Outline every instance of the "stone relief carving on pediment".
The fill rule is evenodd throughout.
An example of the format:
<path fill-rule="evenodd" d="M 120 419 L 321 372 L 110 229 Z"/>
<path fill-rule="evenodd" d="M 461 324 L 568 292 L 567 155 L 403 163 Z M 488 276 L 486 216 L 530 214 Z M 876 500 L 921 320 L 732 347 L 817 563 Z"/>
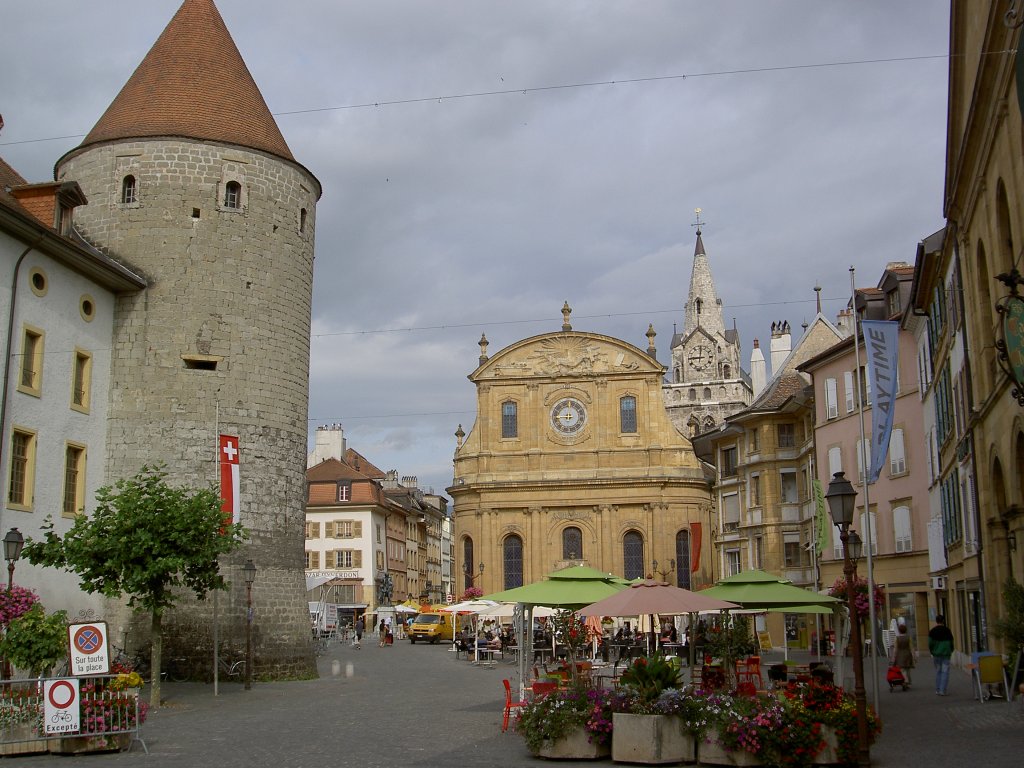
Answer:
<path fill-rule="evenodd" d="M 523 357 L 516 357 L 515 353 L 494 365 L 493 372 L 494 376 L 532 374 L 548 376 L 583 375 L 612 372 L 639 371 L 642 365 L 637 357 L 623 350 L 608 349 L 606 345 L 584 337 L 571 336 L 563 338 L 551 338 L 542 340 L 535 346 L 523 351 Z"/>

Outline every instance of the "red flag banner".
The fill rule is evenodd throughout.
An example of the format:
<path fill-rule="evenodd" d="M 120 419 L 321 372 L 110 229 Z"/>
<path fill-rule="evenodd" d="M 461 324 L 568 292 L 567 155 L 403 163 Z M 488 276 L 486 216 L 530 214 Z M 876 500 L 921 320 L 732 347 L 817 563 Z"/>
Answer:
<path fill-rule="evenodd" d="M 691 536 L 691 573 L 696 573 L 700 567 L 700 560 L 702 541 L 702 525 L 698 522 L 693 522 L 690 524 Z"/>
<path fill-rule="evenodd" d="M 237 436 L 221 434 L 219 438 L 219 459 L 222 505 L 222 510 L 225 514 L 226 522 L 237 523 L 240 517 L 239 510 L 239 441 Z"/>

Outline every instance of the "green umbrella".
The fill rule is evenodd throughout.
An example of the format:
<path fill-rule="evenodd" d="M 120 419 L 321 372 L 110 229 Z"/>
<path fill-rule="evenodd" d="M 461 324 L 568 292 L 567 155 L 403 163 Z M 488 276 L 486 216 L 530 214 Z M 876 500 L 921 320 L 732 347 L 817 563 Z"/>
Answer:
<path fill-rule="evenodd" d="M 807 612 L 817 612 L 842 604 L 841 600 L 798 587 L 780 577 L 758 570 L 749 570 L 719 581 L 716 586 L 702 590 L 700 594 L 736 603 L 747 609 L 775 610 L 794 613 Z"/>
<path fill-rule="evenodd" d="M 513 602 L 531 606 L 536 605 L 576 609 L 588 605 L 618 592 L 625 587 L 609 580 L 583 579 L 579 580 L 550 578 L 542 581 L 485 596 L 485 599 L 501 602 Z"/>

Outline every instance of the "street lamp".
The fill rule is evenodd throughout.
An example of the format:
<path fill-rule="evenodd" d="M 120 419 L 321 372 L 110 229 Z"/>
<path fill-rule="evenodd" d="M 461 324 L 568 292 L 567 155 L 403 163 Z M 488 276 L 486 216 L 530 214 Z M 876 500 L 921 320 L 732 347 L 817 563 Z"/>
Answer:
<path fill-rule="evenodd" d="M 245 690 L 251 690 L 253 661 L 252 652 L 252 628 L 253 618 L 252 595 L 252 586 L 255 580 L 257 571 L 255 564 L 250 558 L 243 566 L 243 574 L 246 585 L 247 593 L 246 651 L 245 681 L 244 686 Z"/>
<path fill-rule="evenodd" d="M 856 491 L 842 472 L 836 471 L 825 495 L 834 524 L 839 527 L 844 554 L 844 575 L 846 580 L 848 609 L 851 626 L 852 659 L 855 684 L 854 694 L 858 729 L 858 765 L 869 766 L 870 762 L 863 666 L 863 652 L 859 621 L 856 615 L 855 595 L 856 559 L 860 557 L 861 540 L 858 534 L 849 530 L 853 517 L 856 495 Z"/>
<path fill-rule="evenodd" d="M 13 577 L 15 569 L 15 563 L 20 557 L 24 544 L 24 537 L 18 529 L 15 527 L 8 531 L 3 540 L 4 546 L 4 556 L 8 564 L 8 592 L 13 588 Z"/>
<path fill-rule="evenodd" d="M 670 559 L 668 569 L 659 569 L 657 560 L 653 560 L 652 564 L 654 572 L 662 576 L 662 581 L 667 581 L 668 576 L 674 572 L 676 564 L 675 558 Z"/>
<path fill-rule="evenodd" d="M 478 568 L 479 572 L 476 576 L 472 572 L 471 567 L 468 563 L 464 564 L 464 568 L 463 573 L 469 581 L 472 586 L 476 579 L 483 575 L 485 568 L 484 562 L 480 562 Z"/>

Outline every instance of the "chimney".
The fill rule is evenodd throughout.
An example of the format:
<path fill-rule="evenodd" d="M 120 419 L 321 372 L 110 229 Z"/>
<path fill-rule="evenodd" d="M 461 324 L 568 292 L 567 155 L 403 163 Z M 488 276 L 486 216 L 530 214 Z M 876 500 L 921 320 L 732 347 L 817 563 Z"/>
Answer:
<path fill-rule="evenodd" d="M 764 355 L 759 346 L 759 340 L 755 338 L 753 341 L 753 348 L 750 361 L 750 371 L 753 394 L 755 398 L 764 390 L 766 383 L 766 367 Z"/>
<path fill-rule="evenodd" d="M 781 321 L 772 324 L 772 333 L 770 353 L 772 375 L 776 376 L 779 372 L 785 359 L 790 353 L 792 348 L 791 343 L 790 327 L 788 321 Z"/>
<path fill-rule="evenodd" d="M 340 424 L 318 426 L 316 430 L 314 450 L 307 455 L 307 469 L 330 458 L 343 460 L 346 447 L 343 428 Z"/>

